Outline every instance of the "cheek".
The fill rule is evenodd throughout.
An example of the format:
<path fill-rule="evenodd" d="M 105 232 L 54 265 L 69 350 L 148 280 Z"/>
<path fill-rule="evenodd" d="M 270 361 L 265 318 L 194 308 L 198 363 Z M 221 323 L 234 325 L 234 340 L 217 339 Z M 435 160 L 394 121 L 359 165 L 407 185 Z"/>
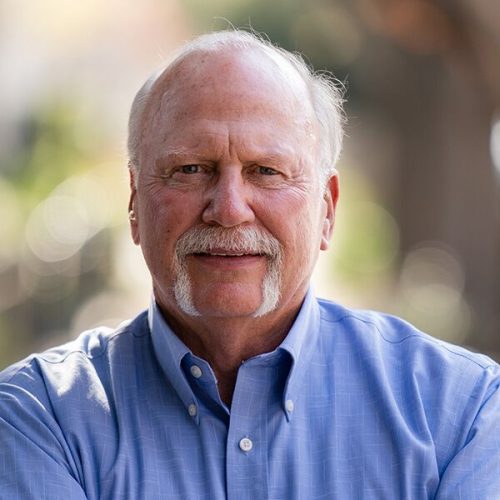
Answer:
<path fill-rule="evenodd" d="M 322 227 L 321 214 L 316 211 L 305 211 L 297 215 L 294 221 L 294 224 L 290 231 L 293 235 L 293 248 L 294 255 L 289 257 L 295 261 L 296 269 L 305 268 L 308 272 L 317 259 L 321 246 L 321 231 Z"/>
<path fill-rule="evenodd" d="M 173 247 L 178 238 L 187 230 L 201 221 L 201 206 L 199 197 L 165 189 L 157 192 L 154 196 L 143 196 L 140 200 L 140 217 L 139 228 L 141 231 L 141 239 L 145 238 L 154 240 L 153 244 L 164 246 L 171 241 Z"/>
<path fill-rule="evenodd" d="M 312 245 L 316 240 L 319 233 L 318 228 L 320 224 L 321 215 L 321 208 L 311 194 L 306 195 L 292 191 L 288 192 L 273 193 L 269 196 L 264 196 L 256 197 L 255 211 L 259 220 L 285 247 L 290 246 L 301 246 L 308 243 Z"/>

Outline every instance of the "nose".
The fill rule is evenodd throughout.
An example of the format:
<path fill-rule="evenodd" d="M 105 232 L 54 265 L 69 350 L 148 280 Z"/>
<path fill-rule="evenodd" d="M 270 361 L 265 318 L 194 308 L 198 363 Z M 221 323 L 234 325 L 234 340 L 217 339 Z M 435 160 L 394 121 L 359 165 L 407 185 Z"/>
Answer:
<path fill-rule="evenodd" d="M 251 187 L 246 184 L 240 168 L 228 168 L 221 171 L 215 183 L 207 191 L 207 205 L 203 212 L 202 217 L 203 221 L 208 224 L 217 224 L 224 227 L 234 227 L 241 224 L 254 221 L 255 217 L 253 210 L 249 204 L 250 200 L 250 191 Z"/>

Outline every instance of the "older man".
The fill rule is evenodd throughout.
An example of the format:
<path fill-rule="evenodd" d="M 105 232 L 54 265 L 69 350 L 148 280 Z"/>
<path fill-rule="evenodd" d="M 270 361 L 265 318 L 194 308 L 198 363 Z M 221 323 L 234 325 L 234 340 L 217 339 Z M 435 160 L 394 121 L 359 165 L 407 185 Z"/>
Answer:
<path fill-rule="evenodd" d="M 114 331 L 100 329 L 85 333 L 75 342 L 33 357 L 6 370 L 0 377 L 0 499 L 299 499 L 329 498 L 350 499 L 500 499 L 500 368 L 489 359 L 430 338 L 400 320 L 375 313 L 352 311 L 315 298 L 308 285 L 319 251 L 327 249 L 334 223 L 338 184 L 334 165 L 340 150 L 342 122 L 339 91 L 323 77 L 313 74 L 299 58 L 243 32 L 224 32 L 204 36 L 185 46 L 172 64 L 145 84 L 134 101 L 130 122 L 130 221 L 133 240 L 140 245 L 153 279 L 154 299 L 149 310 Z"/>

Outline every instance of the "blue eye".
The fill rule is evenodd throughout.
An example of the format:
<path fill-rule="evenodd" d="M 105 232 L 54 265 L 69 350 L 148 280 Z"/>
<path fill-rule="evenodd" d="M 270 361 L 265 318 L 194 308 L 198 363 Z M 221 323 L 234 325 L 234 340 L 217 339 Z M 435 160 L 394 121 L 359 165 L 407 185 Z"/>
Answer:
<path fill-rule="evenodd" d="M 277 175 L 278 173 L 277 171 L 272 168 L 263 166 L 259 166 L 259 173 L 265 175 Z"/>
<path fill-rule="evenodd" d="M 185 174 L 192 174 L 197 173 L 201 170 L 200 169 L 199 165 L 192 164 L 190 165 L 185 165 L 181 167 L 181 172 Z"/>

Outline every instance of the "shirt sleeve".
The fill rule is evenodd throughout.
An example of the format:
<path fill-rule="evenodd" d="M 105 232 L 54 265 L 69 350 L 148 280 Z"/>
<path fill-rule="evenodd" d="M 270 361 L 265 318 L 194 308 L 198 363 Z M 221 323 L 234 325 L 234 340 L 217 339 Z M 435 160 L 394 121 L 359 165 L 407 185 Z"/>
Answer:
<path fill-rule="evenodd" d="M 486 389 L 482 391 L 481 405 L 468 434 L 465 444 L 449 463 L 441 479 L 436 500 L 466 499 L 471 500 L 498 500 L 500 490 L 500 377 L 497 366 L 488 368 L 489 373 L 497 373 Z M 472 399 L 476 399 L 479 395 L 475 395 Z"/>
<path fill-rule="evenodd" d="M 0 500 L 83 500 L 87 499 L 84 491 L 77 478 L 78 472 L 76 463 L 72 462 L 71 455 L 56 421 L 52 415 L 49 407 L 43 396 L 43 391 L 36 395 L 29 387 L 34 379 L 28 374 L 23 374 L 22 379 L 26 380 L 27 384 L 12 382 L 0 382 Z"/>

